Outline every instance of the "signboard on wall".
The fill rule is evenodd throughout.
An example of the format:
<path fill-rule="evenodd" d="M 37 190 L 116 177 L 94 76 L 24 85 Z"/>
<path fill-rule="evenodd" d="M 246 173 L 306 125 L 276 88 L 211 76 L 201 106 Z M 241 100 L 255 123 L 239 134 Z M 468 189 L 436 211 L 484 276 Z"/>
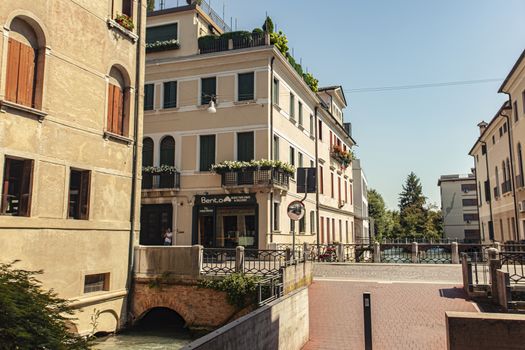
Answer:
<path fill-rule="evenodd" d="M 257 204 L 255 194 L 230 194 L 228 195 L 195 195 L 195 205 L 209 205 L 207 206 L 222 205 L 226 206 L 229 205 Z"/>

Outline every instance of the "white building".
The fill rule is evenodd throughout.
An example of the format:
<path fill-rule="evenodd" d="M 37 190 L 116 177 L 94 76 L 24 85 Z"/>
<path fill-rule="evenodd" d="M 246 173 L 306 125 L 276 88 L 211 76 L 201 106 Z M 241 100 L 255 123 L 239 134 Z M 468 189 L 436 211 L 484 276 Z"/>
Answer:
<path fill-rule="evenodd" d="M 352 164 L 354 191 L 354 207 L 355 219 L 354 217 L 355 227 L 354 231 L 355 237 L 354 241 L 357 243 L 362 242 L 369 242 L 371 238 L 368 208 L 368 197 L 367 193 L 368 189 L 368 185 L 366 177 L 361 165 L 361 159 L 356 159 Z"/>

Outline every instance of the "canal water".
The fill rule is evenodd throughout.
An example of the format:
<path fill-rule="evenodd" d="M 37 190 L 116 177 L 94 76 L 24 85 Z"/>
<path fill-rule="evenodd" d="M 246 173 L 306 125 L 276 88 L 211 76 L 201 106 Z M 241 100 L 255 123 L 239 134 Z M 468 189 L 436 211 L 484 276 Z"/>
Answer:
<path fill-rule="evenodd" d="M 176 313 L 168 309 L 160 308 L 152 310 L 141 319 L 133 328 L 118 334 L 97 339 L 93 347 L 96 350 L 115 350 L 119 349 L 134 350 L 175 350 L 180 349 L 195 339 L 197 339 L 184 326 L 184 320 Z"/>

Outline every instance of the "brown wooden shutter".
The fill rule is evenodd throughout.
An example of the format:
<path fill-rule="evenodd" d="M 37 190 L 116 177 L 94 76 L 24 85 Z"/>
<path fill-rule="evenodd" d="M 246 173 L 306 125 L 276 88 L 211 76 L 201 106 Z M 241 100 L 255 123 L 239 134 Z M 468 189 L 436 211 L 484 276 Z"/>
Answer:
<path fill-rule="evenodd" d="M 6 81 L 6 99 L 13 102 L 17 102 L 18 78 L 20 55 L 20 47 L 21 43 L 9 37 L 8 46 L 7 68 Z"/>
<path fill-rule="evenodd" d="M 119 122 L 121 118 L 121 101 L 122 103 L 121 91 L 119 87 L 117 86 L 113 86 L 113 102 L 112 119 L 111 132 L 116 133 L 114 134 L 119 134 Z"/>
<path fill-rule="evenodd" d="M 18 80 L 17 103 L 21 104 L 26 106 L 33 107 L 33 94 L 34 90 L 35 68 L 35 50 L 31 47 L 24 44 L 20 44 L 20 50 Z"/>
<path fill-rule="evenodd" d="M 11 160 L 6 158 L 5 163 L 4 172 L 4 176 L 2 190 L 1 212 L 6 214 L 7 210 L 9 201 L 8 202 L 9 186 L 9 176 L 10 172 Z"/>
<path fill-rule="evenodd" d="M 114 101 L 113 103 L 114 90 L 115 86 L 113 84 L 109 84 L 108 87 L 108 96 L 107 117 L 107 131 L 112 132 L 113 118 L 113 107 Z"/>
<path fill-rule="evenodd" d="M 90 171 L 81 171 L 81 178 L 79 194 L 79 207 L 80 213 L 79 218 L 83 220 L 89 220 L 89 212 L 90 190 Z"/>
<path fill-rule="evenodd" d="M 33 160 L 24 160 L 23 170 L 22 175 L 20 193 L 19 216 L 30 216 L 31 198 L 32 181 L 33 169 Z"/>

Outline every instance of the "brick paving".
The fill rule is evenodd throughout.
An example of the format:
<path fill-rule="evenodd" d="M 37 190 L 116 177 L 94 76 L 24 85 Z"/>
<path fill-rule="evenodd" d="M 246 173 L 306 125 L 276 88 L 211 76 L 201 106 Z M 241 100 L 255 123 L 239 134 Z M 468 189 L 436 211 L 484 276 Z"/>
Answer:
<path fill-rule="evenodd" d="M 476 312 L 477 310 L 471 302 L 465 300 L 463 291 L 459 284 L 434 284 L 428 281 L 423 283 L 413 282 L 396 282 L 356 281 L 343 278 L 338 281 L 334 275 L 332 280 L 315 279 L 309 290 L 310 312 L 310 340 L 302 350 L 325 349 L 364 349 L 362 292 L 371 292 L 372 304 L 372 319 L 373 349 L 405 350 L 414 349 L 421 350 L 446 349 L 445 311 L 457 311 Z M 387 280 L 388 270 L 376 267 L 385 273 L 373 275 Z"/>

